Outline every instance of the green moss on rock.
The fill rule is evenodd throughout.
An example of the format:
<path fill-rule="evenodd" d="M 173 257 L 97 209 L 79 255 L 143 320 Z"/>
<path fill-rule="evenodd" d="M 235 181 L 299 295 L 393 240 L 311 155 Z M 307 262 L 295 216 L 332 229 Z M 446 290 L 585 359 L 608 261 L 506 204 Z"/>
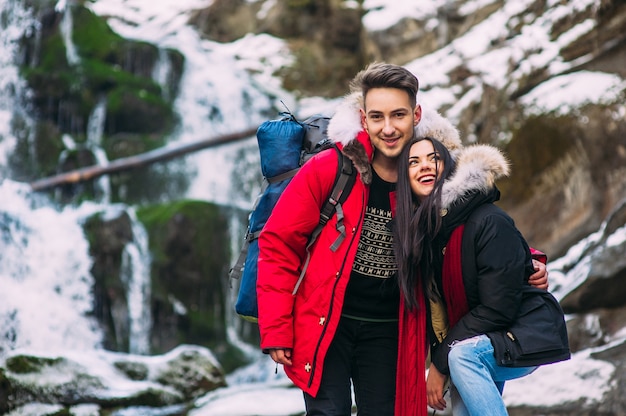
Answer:
<path fill-rule="evenodd" d="M 54 123 L 59 134 L 70 134 L 77 143 L 85 142 L 89 118 L 101 99 L 106 97 L 106 118 L 104 143 L 112 136 L 122 133 L 144 135 L 149 134 L 151 139 L 143 151 L 163 145 L 165 138 L 176 122 L 171 101 L 177 86 L 169 86 L 166 93 L 152 77 L 153 70 L 160 58 L 160 50 L 149 43 L 126 40 L 111 30 L 106 21 L 87 8 L 79 5 L 71 5 L 70 9 L 73 19 L 72 40 L 79 57 L 79 62 L 74 64 L 67 61 L 66 46 L 60 29 L 61 15 L 51 9 L 42 8 L 41 37 L 24 38 L 25 49 L 36 55 L 19 69 L 32 91 L 31 101 L 36 109 L 39 118 L 38 123 Z M 182 72 L 183 59 L 181 54 L 168 50 L 166 56 L 172 60 L 176 75 L 167 81 L 177 85 Z M 54 164 L 37 160 L 32 165 L 40 167 L 39 175 L 48 175 L 57 168 Z M 54 153 L 45 148 L 39 153 L 58 156 L 61 145 L 58 140 Z"/>
<path fill-rule="evenodd" d="M 61 358 L 54 358 L 40 357 L 29 355 L 16 355 L 8 358 L 6 361 L 6 368 L 13 373 L 21 374 L 25 374 L 37 372 L 40 372 L 43 368 L 57 365 L 65 360 Z"/>
<path fill-rule="evenodd" d="M 113 351 L 128 351 L 129 343 L 129 334 L 114 328 L 125 323 L 117 322 L 112 310 L 122 311 L 128 310 L 125 285 L 121 278 L 122 254 L 127 244 L 133 240 L 131 219 L 125 211 L 124 212 L 116 218 L 105 218 L 102 213 L 94 214 L 85 221 L 83 228 L 90 247 L 89 251 L 93 261 L 91 272 L 94 278 L 93 294 L 94 298 L 94 316 L 102 323 L 105 337 L 103 343 L 106 348 Z"/>
<path fill-rule="evenodd" d="M 152 256 L 153 336 L 152 343 L 156 352 L 166 352 L 182 342 L 210 347 L 219 358 L 219 352 L 228 350 L 225 319 L 226 312 L 224 295 L 228 290 L 228 271 L 230 267 L 230 234 L 225 209 L 214 204 L 195 200 L 182 200 L 171 203 L 148 206 L 137 210 L 137 215 L 148 231 L 150 251 Z"/>

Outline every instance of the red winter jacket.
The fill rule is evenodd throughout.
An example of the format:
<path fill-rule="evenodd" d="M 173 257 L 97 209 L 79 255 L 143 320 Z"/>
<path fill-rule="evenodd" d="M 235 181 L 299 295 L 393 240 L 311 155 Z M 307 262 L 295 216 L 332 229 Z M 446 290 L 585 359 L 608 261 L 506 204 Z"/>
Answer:
<path fill-rule="evenodd" d="M 305 249 L 308 238 L 318 223 L 322 206 L 330 194 L 337 170 L 338 156 L 334 150 L 322 152 L 308 161 L 291 181 L 281 196 L 259 237 L 259 247 L 257 289 L 259 317 L 258 321 L 261 337 L 261 348 L 265 351 L 270 348 L 291 348 L 293 366 L 285 366 L 285 372 L 297 387 L 315 397 L 319 388 L 325 356 L 336 331 L 341 313 L 346 289 L 357 248 L 371 181 L 371 161 L 373 150 L 367 133 L 363 131 L 355 139 L 345 146 L 338 144 L 344 153 L 352 160 L 360 174 L 343 206 L 346 237 L 335 253 L 329 248 L 338 236 L 335 215 L 325 226 L 311 249 L 311 258 L 305 275 L 295 297 L 292 293 L 300 275 L 301 267 L 306 257 Z"/>

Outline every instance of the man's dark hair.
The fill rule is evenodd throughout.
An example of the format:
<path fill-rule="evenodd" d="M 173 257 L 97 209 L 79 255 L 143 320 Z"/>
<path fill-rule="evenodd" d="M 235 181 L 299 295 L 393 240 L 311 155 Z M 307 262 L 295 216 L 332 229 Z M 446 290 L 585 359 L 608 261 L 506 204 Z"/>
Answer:
<path fill-rule="evenodd" d="M 350 83 L 350 88 L 352 92 L 361 92 L 363 101 L 370 89 L 377 88 L 394 88 L 403 90 L 407 92 L 412 107 L 416 107 L 416 97 L 419 86 L 419 82 L 416 76 L 407 69 L 401 66 L 380 62 L 376 62 L 369 65 L 358 73 Z"/>

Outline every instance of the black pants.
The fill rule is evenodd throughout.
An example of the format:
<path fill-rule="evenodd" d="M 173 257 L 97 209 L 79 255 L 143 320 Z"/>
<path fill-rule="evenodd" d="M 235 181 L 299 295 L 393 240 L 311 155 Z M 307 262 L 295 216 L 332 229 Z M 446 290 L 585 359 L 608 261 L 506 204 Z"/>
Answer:
<path fill-rule="evenodd" d="M 342 317 L 335 336 L 326 355 L 319 393 L 315 398 L 305 393 L 304 396 L 307 416 L 350 416 L 352 404 L 351 395 L 351 380 L 354 386 L 354 395 L 359 416 L 394 416 L 396 366 L 398 342 L 398 322 L 373 323 Z"/>

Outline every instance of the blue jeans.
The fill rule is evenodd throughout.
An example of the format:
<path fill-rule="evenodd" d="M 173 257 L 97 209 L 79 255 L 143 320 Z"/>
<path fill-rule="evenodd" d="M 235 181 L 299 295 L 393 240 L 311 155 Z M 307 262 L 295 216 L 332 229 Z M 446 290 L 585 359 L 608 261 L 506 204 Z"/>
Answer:
<path fill-rule="evenodd" d="M 451 381 L 451 387 L 450 391 L 452 404 L 452 411 L 454 416 L 481 416 L 488 415 L 493 416 L 508 415 L 502 396 L 505 381 L 523 377 L 533 372 L 538 367 L 505 367 L 497 365 L 494 356 L 494 350 L 490 340 L 486 335 L 479 335 L 453 344 L 448 357 Z"/>
<path fill-rule="evenodd" d="M 353 385 L 358 416 L 394 416 L 396 373 L 398 342 L 398 322 L 368 322 L 347 318 L 342 316 L 334 338 L 326 355 L 319 392 L 315 398 L 304 392 L 306 416 L 350 416 L 352 406 L 351 381 Z"/>

